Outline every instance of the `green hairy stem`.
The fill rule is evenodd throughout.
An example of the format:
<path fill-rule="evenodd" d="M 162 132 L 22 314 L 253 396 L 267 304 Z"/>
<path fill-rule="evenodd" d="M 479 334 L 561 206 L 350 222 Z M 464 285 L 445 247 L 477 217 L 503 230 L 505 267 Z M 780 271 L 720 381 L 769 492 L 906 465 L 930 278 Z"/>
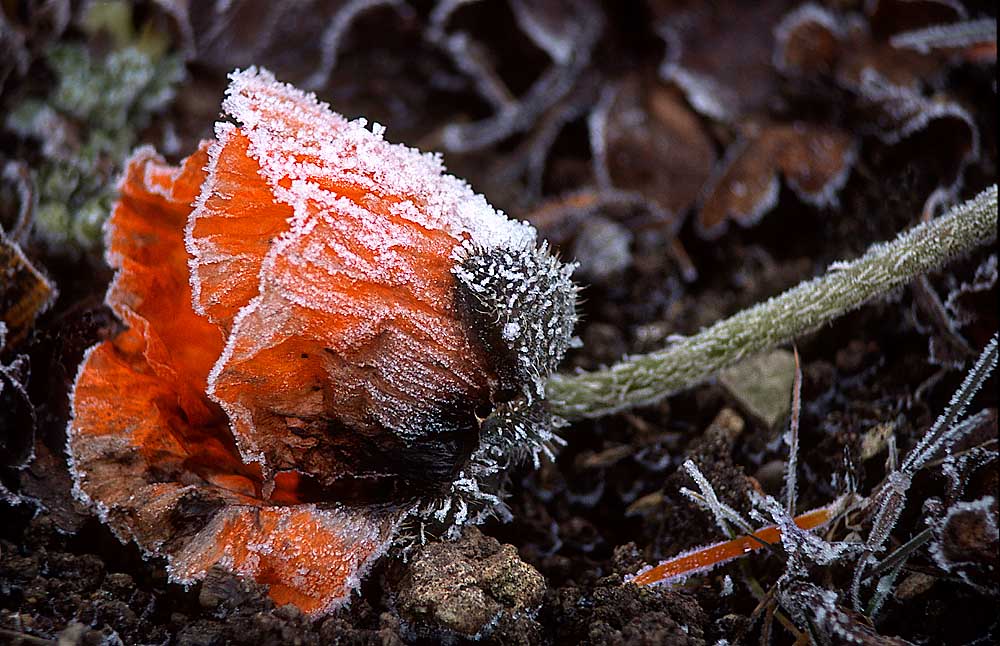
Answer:
<path fill-rule="evenodd" d="M 751 307 L 656 352 L 627 358 L 608 368 L 588 373 L 552 375 L 547 385 L 547 398 L 552 412 L 567 419 L 592 418 L 650 403 L 703 382 L 718 371 L 748 356 L 791 341 L 878 297 L 882 297 L 905 285 L 920 275 L 940 267 L 956 257 L 995 240 L 997 232 L 997 186 L 993 185 L 941 217 L 906 231 L 890 242 L 875 244 L 861 257 L 853 261 L 832 263 L 825 275 L 805 282 L 775 297 Z"/>

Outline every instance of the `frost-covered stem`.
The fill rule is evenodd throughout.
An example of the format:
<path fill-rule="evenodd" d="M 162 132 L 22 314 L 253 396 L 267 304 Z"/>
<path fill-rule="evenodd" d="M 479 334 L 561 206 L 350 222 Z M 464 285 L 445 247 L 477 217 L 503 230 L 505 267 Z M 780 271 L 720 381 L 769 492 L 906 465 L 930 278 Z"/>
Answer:
<path fill-rule="evenodd" d="M 972 398 L 996 367 L 998 359 L 998 344 L 1000 337 L 995 334 L 981 354 L 976 363 L 966 376 L 958 390 L 954 394 L 948 408 L 937 420 L 929 432 L 922 438 L 917 446 L 909 453 L 904 461 L 902 470 L 911 475 L 921 468 L 940 451 L 943 444 L 949 440 L 953 441 L 957 431 L 966 430 L 958 423 Z"/>
<path fill-rule="evenodd" d="M 871 572 L 871 576 L 880 576 L 902 567 L 913 553 L 914 553 L 933 537 L 933 527 L 927 527 L 894 551 L 875 566 Z"/>
<path fill-rule="evenodd" d="M 698 468 L 692 460 L 688 459 L 682 464 L 700 489 L 702 498 L 708 506 L 723 534 L 732 539 L 735 535 L 732 530 L 727 519 L 727 509 L 723 509 L 723 504 L 719 500 L 711 484 Z M 694 493 L 682 487 L 681 492 L 689 497 Z"/>
<path fill-rule="evenodd" d="M 863 256 L 854 261 L 834 263 L 825 275 L 803 283 L 778 296 L 744 310 L 660 351 L 628 358 L 607 369 L 574 375 L 556 374 L 548 381 L 547 396 L 552 412 L 567 419 L 597 417 L 652 402 L 700 383 L 716 372 L 748 356 L 795 339 L 878 297 L 884 296 L 924 273 L 940 267 L 955 257 L 996 239 L 997 229 L 997 186 L 993 185 L 972 199 L 952 209 L 948 214 L 904 232 L 891 242 L 873 245 Z"/>

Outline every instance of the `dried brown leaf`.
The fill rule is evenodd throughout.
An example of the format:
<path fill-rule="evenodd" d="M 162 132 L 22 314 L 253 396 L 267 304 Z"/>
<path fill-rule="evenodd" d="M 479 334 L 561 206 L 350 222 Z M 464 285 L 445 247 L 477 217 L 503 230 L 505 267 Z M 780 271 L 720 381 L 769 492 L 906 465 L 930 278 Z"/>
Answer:
<path fill-rule="evenodd" d="M 745 227 L 753 226 L 776 205 L 779 192 L 779 175 L 783 176 L 792 190 L 803 200 L 818 206 L 835 205 L 837 193 L 846 181 L 856 157 L 855 139 L 848 133 L 834 127 L 811 124 L 797 123 L 765 126 L 751 131 L 731 146 L 714 177 L 706 187 L 696 226 L 702 237 L 713 238 L 723 233 L 730 219 Z"/>
<path fill-rule="evenodd" d="M 749 3 L 728 0 L 714 3 L 688 3 L 678 10 L 676 2 L 651 2 L 654 15 L 660 22 L 660 34 L 667 46 L 667 55 L 660 69 L 661 76 L 683 90 L 692 106 L 706 116 L 724 122 L 731 122 L 746 114 L 763 111 L 777 94 L 777 76 L 771 61 L 773 45 L 772 28 L 793 3 L 782 0 L 765 0 L 761 2 Z"/>
<path fill-rule="evenodd" d="M 56 288 L 32 263 L 23 252 L 18 244 L 9 239 L 0 230 L 0 319 L 5 325 L 7 332 L 6 343 L 12 347 L 24 339 L 30 331 L 35 319 L 53 303 L 57 294 Z M 0 350 L 5 346 L 0 342 Z"/>
<path fill-rule="evenodd" d="M 615 88 L 606 90 L 598 107 L 590 119 L 592 146 L 594 150 L 595 174 L 607 185 L 639 193 L 679 219 L 694 204 L 702 187 L 709 177 L 716 162 L 714 146 L 699 119 L 687 106 L 681 96 L 656 82 L 646 83 L 634 75 Z"/>
<path fill-rule="evenodd" d="M 190 8 L 186 2 L 160 0 L 159 4 L 177 21 L 183 41 L 193 41 L 194 59 L 199 63 L 223 72 L 255 65 L 265 66 L 285 77 L 301 81 L 312 87 L 318 87 L 326 84 L 335 66 L 345 38 L 359 18 L 368 13 L 377 11 L 390 23 L 411 18 L 412 10 L 403 0 L 305 0 L 294 4 L 256 0 L 219 0 L 209 3 L 196 3 Z"/>

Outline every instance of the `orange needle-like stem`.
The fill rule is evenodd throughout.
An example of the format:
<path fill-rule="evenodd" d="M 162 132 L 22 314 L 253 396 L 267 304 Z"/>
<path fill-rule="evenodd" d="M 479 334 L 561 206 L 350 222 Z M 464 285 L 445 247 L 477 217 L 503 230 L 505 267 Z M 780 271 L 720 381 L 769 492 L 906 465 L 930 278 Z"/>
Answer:
<path fill-rule="evenodd" d="M 972 63 L 987 63 L 992 60 L 994 62 L 997 58 L 997 42 L 993 40 L 972 45 L 966 48 L 962 53 L 965 59 Z"/>
<path fill-rule="evenodd" d="M 755 532 L 752 536 L 744 536 L 728 541 L 707 546 L 679 555 L 637 575 L 632 582 L 638 585 L 647 585 L 701 572 L 759 549 L 780 540 L 781 534 L 777 526 L 769 526 Z M 797 526 L 805 530 L 809 530 L 821 526 L 830 520 L 834 513 L 836 505 L 830 505 L 801 514 L 794 519 Z"/>

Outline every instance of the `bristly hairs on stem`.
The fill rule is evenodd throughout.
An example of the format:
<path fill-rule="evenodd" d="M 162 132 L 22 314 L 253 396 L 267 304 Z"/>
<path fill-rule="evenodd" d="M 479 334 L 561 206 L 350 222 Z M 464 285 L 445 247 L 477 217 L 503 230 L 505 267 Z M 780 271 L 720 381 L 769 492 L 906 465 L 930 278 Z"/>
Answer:
<path fill-rule="evenodd" d="M 660 351 L 627 358 L 607 369 L 573 375 L 557 374 L 548 379 L 546 394 L 551 412 L 566 419 L 598 417 L 653 402 L 703 382 L 718 371 L 745 357 L 788 342 L 809 332 L 874 299 L 883 297 L 908 284 L 917 276 L 940 267 L 956 257 L 995 240 L 997 231 L 997 185 L 992 185 L 970 200 L 953 208 L 945 215 L 914 227 L 890 242 L 874 244 L 862 257 L 852 261 L 833 263 L 825 275 L 802 283 L 778 296 L 744 310 Z"/>

